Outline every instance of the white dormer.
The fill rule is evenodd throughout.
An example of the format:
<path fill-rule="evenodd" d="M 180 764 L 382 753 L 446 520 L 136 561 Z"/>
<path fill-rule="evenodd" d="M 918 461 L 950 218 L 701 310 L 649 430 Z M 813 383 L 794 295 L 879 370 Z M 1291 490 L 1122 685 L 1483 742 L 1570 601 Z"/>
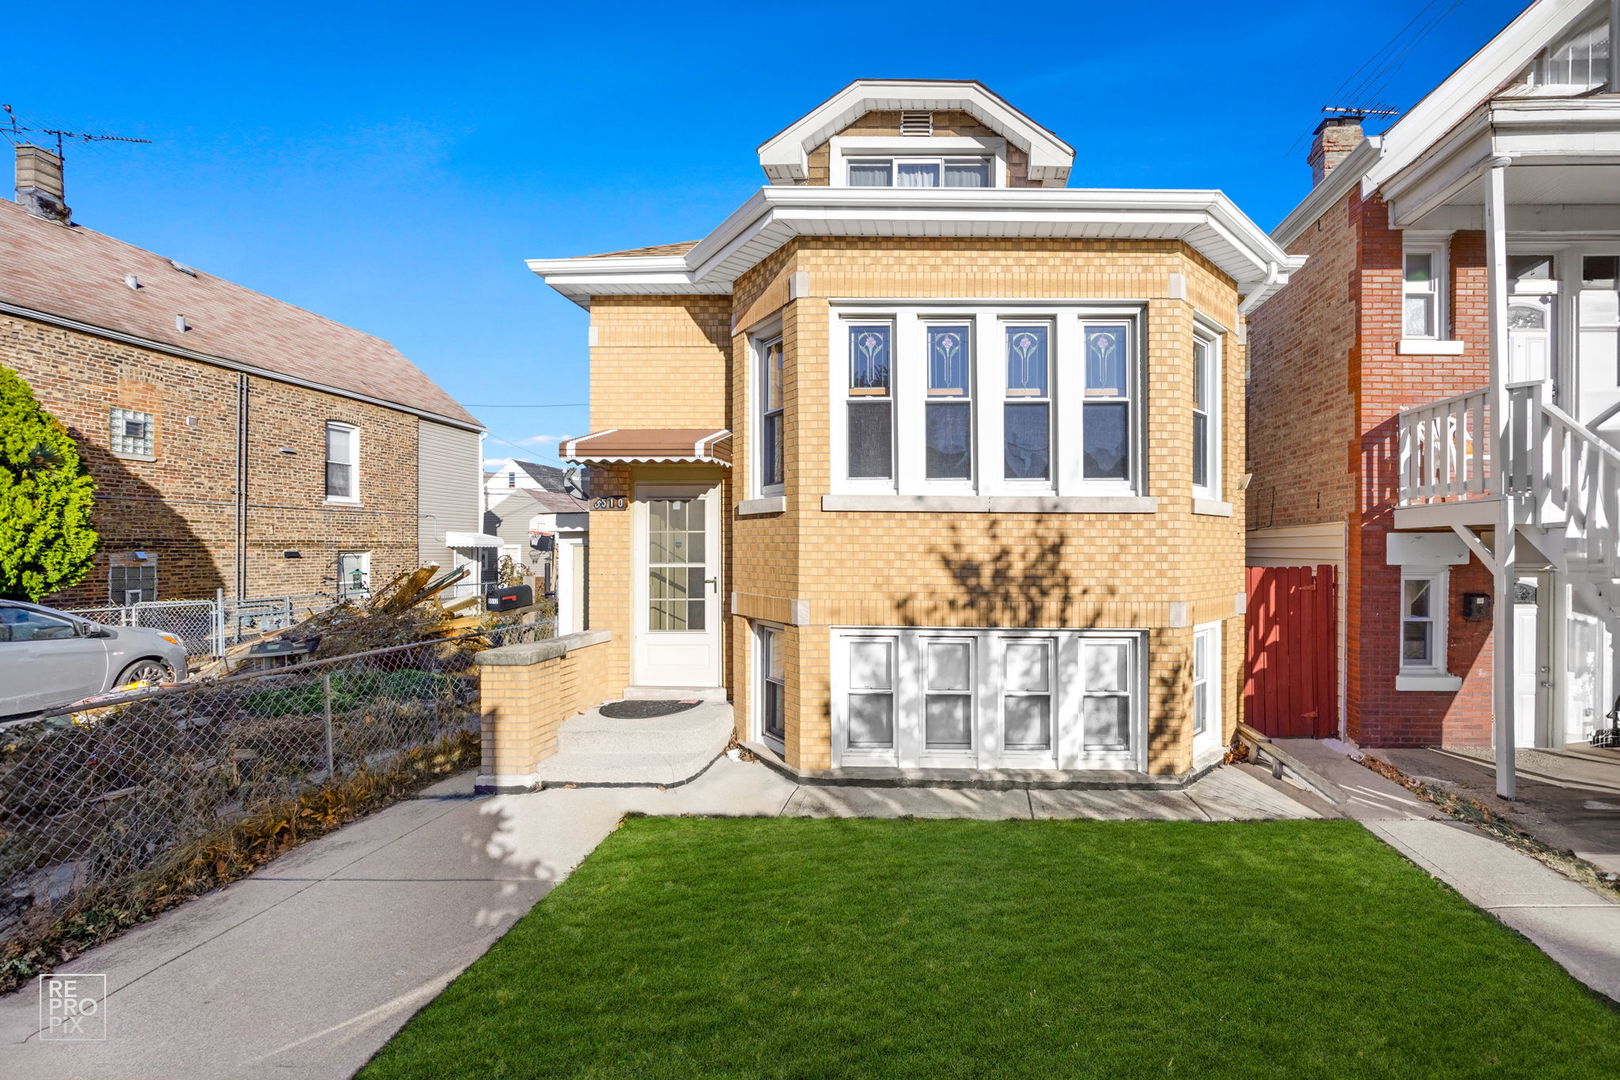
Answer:
<path fill-rule="evenodd" d="M 1074 154 L 1072 148 L 979 83 L 932 80 L 858 80 L 759 147 L 760 163 L 773 184 L 825 183 L 832 187 L 1005 187 L 1014 184 L 1053 187 L 1066 185 Z M 895 113 L 883 131 L 863 130 L 858 121 L 869 113 Z M 977 122 L 967 135 L 937 122 L 941 117 L 965 115 Z M 818 178 L 824 160 L 825 180 Z"/>

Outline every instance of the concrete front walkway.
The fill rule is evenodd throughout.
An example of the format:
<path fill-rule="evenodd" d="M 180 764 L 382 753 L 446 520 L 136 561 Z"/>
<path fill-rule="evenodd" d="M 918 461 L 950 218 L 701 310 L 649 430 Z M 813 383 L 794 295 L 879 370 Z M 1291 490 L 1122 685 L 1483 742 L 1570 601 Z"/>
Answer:
<path fill-rule="evenodd" d="M 981 792 L 927 789 L 804 788 L 764 766 L 721 759 L 694 782 L 677 788 L 584 788 L 473 798 L 471 773 L 293 851 L 250 878 L 176 909 L 67 965 L 67 971 L 107 975 L 107 1040 L 100 1042 L 40 1042 L 37 992 L 29 988 L 0 1000 L 0 1077 L 36 1080 L 233 1080 L 240 1077 L 339 1080 L 350 1076 L 417 1011 L 588 855 L 626 813 L 773 816 L 777 815 L 1151 818 L 1212 820 L 1314 815 L 1254 770 L 1219 769 L 1183 792 Z"/>
<path fill-rule="evenodd" d="M 1620 903 L 1572 880 L 1422 802 L 1404 788 L 1356 762 L 1329 743 L 1300 739 L 1281 739 L 1276 745 L 1348 796 L 1336 809 L 1359 822 L 1421 867 L 1529 939 L 1585 985 L 1620 1001 Z"/>

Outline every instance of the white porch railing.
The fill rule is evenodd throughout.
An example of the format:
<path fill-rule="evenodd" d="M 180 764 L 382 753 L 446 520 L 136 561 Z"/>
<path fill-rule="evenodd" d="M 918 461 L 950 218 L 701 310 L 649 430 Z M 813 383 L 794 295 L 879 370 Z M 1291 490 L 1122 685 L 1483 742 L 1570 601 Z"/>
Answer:
<path fill-rule="evenodd" d="M 1405 410 L 1398 417 L 1400 483 L 1399 500 L 1401 505 L 1482 495 L 1491 491 L 1488 450 L 1489 394 L 1484 388 Z"/>
<path fill-rule="evenodd" d="M 1521 497 L 1521 516 L 1531 524 L 1562 531 L 1568 557 L 1612 578 L 1620 575 L 1620 451 L 1556 406 L 1544 400 L 1544 388 L 1539 383 L 1509 386 L 1511 475 L 1509 491 Z"/>

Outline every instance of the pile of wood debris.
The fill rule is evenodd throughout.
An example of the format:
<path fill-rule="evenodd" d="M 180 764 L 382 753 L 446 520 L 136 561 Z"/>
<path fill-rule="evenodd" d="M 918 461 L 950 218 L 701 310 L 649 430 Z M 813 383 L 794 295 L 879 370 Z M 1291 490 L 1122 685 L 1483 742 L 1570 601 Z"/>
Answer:
<path fill-rule="evenodd" d="M 373 592 L 369 598 L 356 601 L 343 600 L 290 626 L 240 643 L 192 673 L 196 679 L 230 674 L 254 658 L 256 649 L 273 640 L 310 645 L 309 658 L 319 659 L 461 635 L 491 627 L 494 620 L 482 610 L 483 598 L 479 593 L 443 603 L 440 595 L 469 575 L 470 567 L 444 572 L 435 564 L 402 573 Z M 446 646 L 476 652 L 490 646 L 480 638 L 467 638 Z"/>

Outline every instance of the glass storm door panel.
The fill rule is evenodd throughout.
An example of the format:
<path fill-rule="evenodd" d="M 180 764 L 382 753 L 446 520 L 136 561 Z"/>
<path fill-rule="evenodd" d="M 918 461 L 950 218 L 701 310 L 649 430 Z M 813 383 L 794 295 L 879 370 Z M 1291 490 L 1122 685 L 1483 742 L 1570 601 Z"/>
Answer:
<path fill-rule="evenodd" d="M 1584 424 L 1593 425 L 1610 442 L 1620 445 L 1620 414 L 1613 414 L 1597 424 L 1598 418 L 1620 403 L 1620 255 L 1586 255 L 1581 258 L 1581 280 L 1576 302 L 1578 328 L 1576 369 L 1575 373 L 1579 398 L 1575 416 Z"/>
<path fill-rule="evenodd" d="M 1552 375 L 1551 337 L 1553 313 L 1552 297 L 1548 296 L 1515 297 L 1508 307 L 1509 349 L 1508 377 L 1510 382 L 1545 381 Z"/>
<path fill-rule="evenodd" d="M 717 489 L 659 489 L 638 490 L 634 507 L 635 553 L 636 639 L 634 681 L 641 686 L 716 686 L 720 679 L 719 574 L 719 526 Z"/>

